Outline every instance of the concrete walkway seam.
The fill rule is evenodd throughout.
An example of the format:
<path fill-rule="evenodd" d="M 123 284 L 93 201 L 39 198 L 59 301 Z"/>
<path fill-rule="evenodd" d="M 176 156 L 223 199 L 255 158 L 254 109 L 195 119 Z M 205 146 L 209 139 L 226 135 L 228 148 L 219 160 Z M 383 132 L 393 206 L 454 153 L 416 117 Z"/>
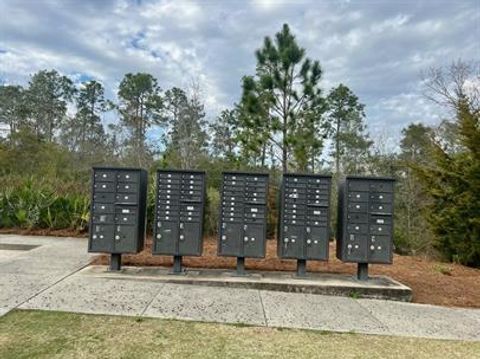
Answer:
<path fill-rule="evenodd" d="M 159 295 L 160 293 L 164 288 L 166 284 L 167 283 L 163 283 L 163 284 L 159 289 L 157 292 L 148 303 L 142 311 L 139 316 L 143 316 L 148 317 L 144 315 L 148 309 L 154 301 Z"/>
<path fill-rule="evenodd" d="M 265 311 L 265 307 L 263 301 L 262 295 L 260 290 L 257 291 L 259 298 L 262 309 L 265 325 L 267 327 L 269 327 L 268 319 Z"/>

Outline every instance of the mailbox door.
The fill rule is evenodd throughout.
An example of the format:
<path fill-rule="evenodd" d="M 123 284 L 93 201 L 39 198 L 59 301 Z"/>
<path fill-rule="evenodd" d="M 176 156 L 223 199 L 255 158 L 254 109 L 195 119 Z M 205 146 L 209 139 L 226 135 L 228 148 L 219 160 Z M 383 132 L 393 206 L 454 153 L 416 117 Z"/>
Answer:
<path fill-rule="evenodd" d="M 230 256 L 241 256 L 241 242 L 243 239 L 243 224 L 239 223 L 224 223 L 223 225 L 224 227 L 221 233 L 220 244 L 220 254 Z"/>
<path fill-rule="evenodd" d="M 308 228 L 306 235 L 306 241 L 305 245 L 306 251 L 306 259 L 328 260 L 328 232 L 327 227 L 321 227 L 313 226 Z"/>
<path fill-rule="evenodd" d="M 179 227 L 179 249 L 178 251 L 180 255 L 193 255 L 199 255 L 201 251 L 200 245 L 201 233 L 200 223 L 190 223 L 181 223 Z"/>
<path fill-rule="evenodd" d="M 281 243 L 282 251 L 282 256 L 286 258 L 298 258 L 302 259 L 305 255 L 304 250 L 305 234 L 305 230 L 304 226 L 288 225 L 282 225 L 283 229 L 283 242 Z"/>
<path fill-rule="evenodd" d="M 250 223 L 245 226 L 243 241 L 244 239 L 244 257 L 265 257 L 265 226 L 262 224 L 250 224 Z"/>
<path fill-rule="evenodd" d="M 367 235 L 359 234 L 347 233 L 345 240 L 344 246 L 345 260 L 349 261 L 358 262 L 367 262 L 368 258 L 367 253 Z"/>
<path fill-rule="evenodd" d="M 369 261 L 377 263 L 391 263 L 391 255 L 392 247 L 391 249 L 392 243 L 391 236 L 375 235 L 371 235 L 370 238 L 368 250 L 368 255 Z"/>
<path fill-rule="evenodd" d="M 137 230 L 136 226 L 126 225 L 115 225 L 115 231 L 114 252 L 118 253 L 131 252 L 136 252 L 137 234 Z"/>
<path fill-rule="evenodd" d="M 91 228 L 92 228 L 92 233 L 90 233 L 91 240 L 90 243 L 90 250 L 97 252 L 113 252 L 114 232 L 114 224 L 103 225 L 105 224 L 93 224 Z"/>
<path fill-rule="evenodd" d="M 177 222 L 166 221 L 162 221 L 157 223 L 156 235 L 155 242 L 155 246 L 154 251 L 158 253 L 175 255 L 176 251 L 176 242 L 178 237 L 178 233 L 179 227 Z"/>

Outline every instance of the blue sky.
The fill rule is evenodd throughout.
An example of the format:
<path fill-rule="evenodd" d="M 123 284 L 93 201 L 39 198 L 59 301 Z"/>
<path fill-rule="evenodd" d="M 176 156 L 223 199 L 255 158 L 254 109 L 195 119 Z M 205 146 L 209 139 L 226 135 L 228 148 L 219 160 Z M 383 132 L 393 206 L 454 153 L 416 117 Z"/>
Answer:
<path fill-rule="evenodd" d="M 422 97 L 421 71 L 431 66 L 444 66 L 457 59 L 480 60 L 480 0 L 382 1 L 375 0 L 357 1 L 266 1 L 211 1 L 83 0 L 46 1 L 4 0 L 0 3 L 0 82 L 25 84 L 31 74 L 41 69 L 54 68 L 78 81 L 94 78 L 104 83 L 108 96 L 113 97 L 122 76 L 128 72 L 149 72 L 156 76 L 163 90 L 173 86 L 186 86 L 193 80 L 199 82 L 207 109 L 207 117 L 212 118 L 239 99 L 241 76 L 255 72 L 254 50 L 261 46 L 264 36 L 275 34 L 285 22 L 290 25 L 300 44 L 307 49 L 307 56 L 320 61 L 324 71 L 322 86 L 326 91 L 340 83 L 350 86 L 365 105 L 370 133 L 379 136 L 396 137 L 409 122 L 438 123 L 442 113 Z"/>

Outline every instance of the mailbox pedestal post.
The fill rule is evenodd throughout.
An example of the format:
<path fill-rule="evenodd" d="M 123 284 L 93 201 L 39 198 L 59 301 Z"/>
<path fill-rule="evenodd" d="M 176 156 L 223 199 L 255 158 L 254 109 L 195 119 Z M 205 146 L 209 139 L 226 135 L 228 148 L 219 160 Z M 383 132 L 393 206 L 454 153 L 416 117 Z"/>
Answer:
<path fill-rule="evenodd" d="M 358 263 L 357 270 L 357 279 L 361 281 L 367 281 L 368 279 L 368 263 Z"/>
<path fill-rule="evenodd" d="M 306 277 L 306 260 L 304 259 L 298 259 L 297 262 L 297 271 L 296 273 L 297 277 Z"/>
<path fill-rule="evenodd" d="M 182 256 L 179 256 L 175 255 L 174 257 L 172 274 L 180 274 L 183 272 L 182 263 Z"/>
<path fill-rule="evenodd" d="M 236 271 L 236 275 L 240 276 L 244 276 L 246 275 L 245 268 L 245 258 L 243 257 L 237 257 Z"/>
<path fill-rule="evenodd" d="M 112 253 L 110 259 L 110 263 L 109 270 L 112 271 L 119 271 L 121 268 L 121 254 L 119 253 Z"/>

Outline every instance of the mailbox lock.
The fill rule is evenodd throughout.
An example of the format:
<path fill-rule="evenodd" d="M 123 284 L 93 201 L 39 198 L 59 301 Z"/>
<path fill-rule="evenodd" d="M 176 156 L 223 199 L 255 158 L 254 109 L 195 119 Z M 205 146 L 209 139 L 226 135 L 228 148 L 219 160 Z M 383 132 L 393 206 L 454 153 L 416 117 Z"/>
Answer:
<path fill-rule="evenodd" d="M 253 237 L 251 237 L 251 241 L 254 242 L 255 240 L 255 238 Z"/>
<path fill-rule="evenodd" d="M 227 238 L 226 235 L 222 235 L 222 237 L 221 237 L 223 241 L 226 241 Z"/>
<path fill-rule="evenodd" d="M 351 249 L 352 248 L 352 244 L 348 244 L 347 247 L 349 249 Z"/>
<path fill-rule="evenodd" d="M 116 235 L 115 238 L 116 240 L 120 240 L 120 236 L 118 235 Z"/>
<path fill-rule="evenodd" d="M 288 243 L 289 241 L 289 239 L 288 238 L 284 238 L 284 243 Z"/>
<path fill-rule="evenodd" d="M 97 238 L 97 235 L 93 235 L 92 238 L 95 239 Z"/>
<path fill-rule="evenodd" d="M 183 229 L 184 227 L 184 223 L 180 223 L 180 229 Z"/>
<path fill-rule="evenodd" d="M 180 240 L 184 240 L 184 235 L 180 235 L 179 238 Z"/>
<path fill-rule="evenodd" d="M 309 239 L 305 242 L 307 242 L 307 244 L 311 244 L 311 240 Z"/>
<path fill-rule="evenodd" d="M 377 249 L 380 250 L 383 248 L 380 246 L 378 246 Z"/>
<path fill-rule="evenodd" d="M 161 239 L 162 235 L 161 237 L 161 234 L 157 234 L 156 238 L 157 236 L 157 239 Z"/>
<path fill-rule="evenodd" d="M 244 238 L 244 242 L 248 242 L 248 238 L 246 235 Z"/>
<path fill-rule="evenodd" d="M 291 239 L 291 242 L 294 243 L 295 243 L 295 239 Z"/>
<path fill-rule="evenodd" d="M 360 248 L 359 247 L 358 243 L 357 245 L 356 243 L 354 247 L 356 248 L 354 249 L 356 249 Z"/>
<path fill-rule="evenodd" d="M 318 240 L 314 240 L 314 244 L 318 244 Z"/>
<path fill-rule="evenodd" d="M 311 230 L 310 227 L 306 227 L 306 232 L 309 233 L 310 233 Z"/>
<path fill-rule="evenodd" d="M 373 251 L 375 248 L 374 244 L 373 246 L 372 244 L 370 247 L 370 251 L 371 249 Z"/>

